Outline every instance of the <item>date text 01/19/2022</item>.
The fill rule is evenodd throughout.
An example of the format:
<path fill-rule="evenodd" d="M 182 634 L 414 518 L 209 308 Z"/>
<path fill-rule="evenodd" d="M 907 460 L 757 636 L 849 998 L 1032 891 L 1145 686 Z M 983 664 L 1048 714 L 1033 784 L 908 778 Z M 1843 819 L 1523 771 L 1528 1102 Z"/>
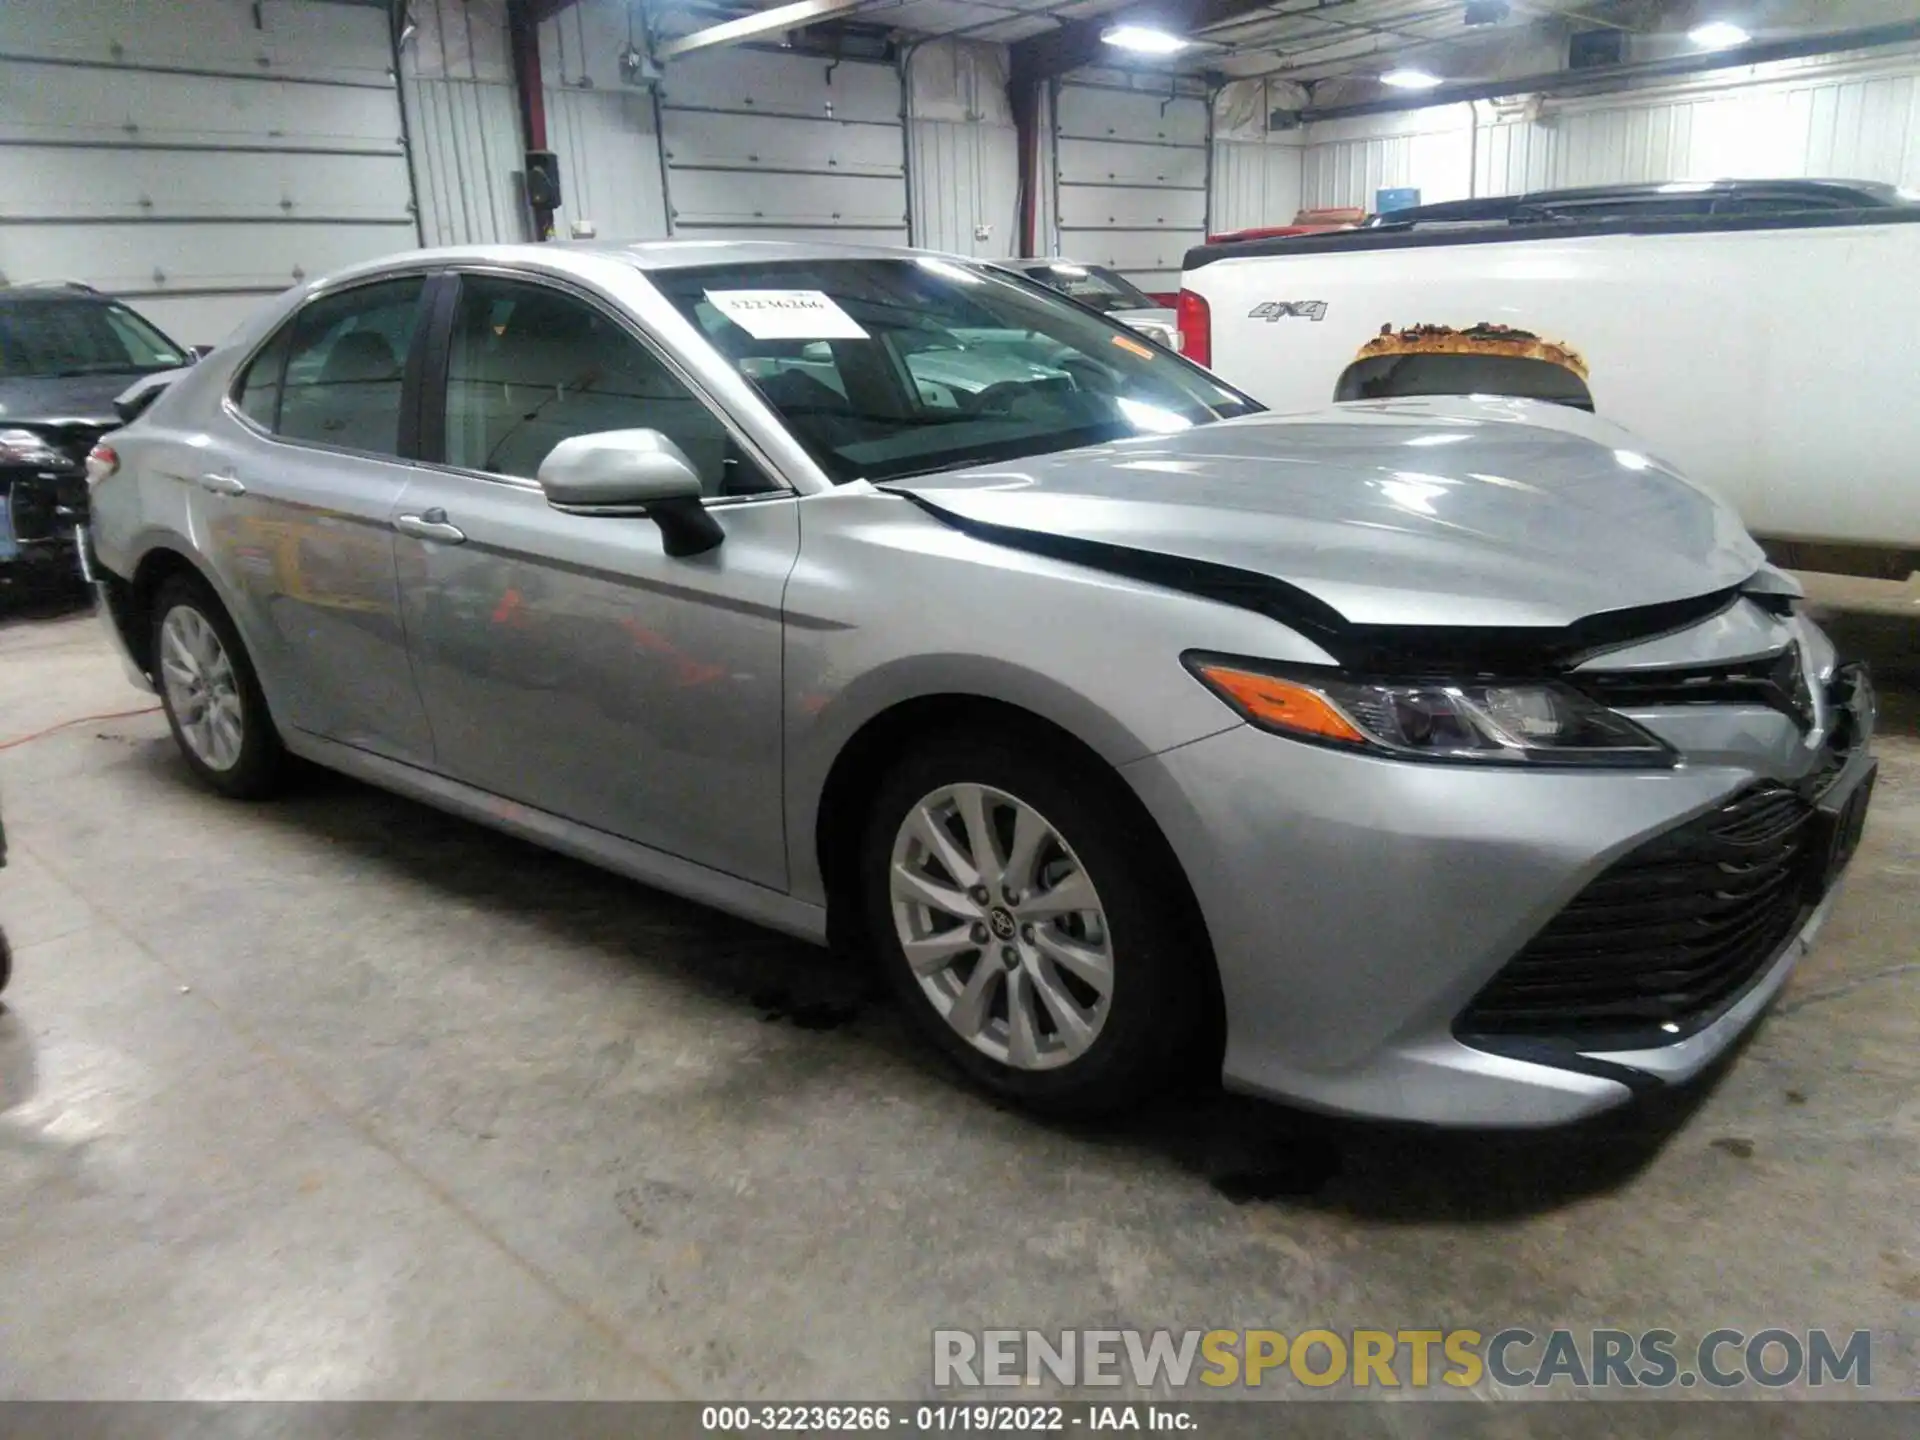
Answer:
<path fill-rule="evenodd" d="M 701 1409 L 702 1432 L 833 1432 L 1002 1433 L 1122 1430 L 1191 1431 L 1194 1419 L 1184 1408 L 1143 1404 L 998 1404 L 950 1402 L 912 1405 L 863 1404 L 708 1405 Z"/>

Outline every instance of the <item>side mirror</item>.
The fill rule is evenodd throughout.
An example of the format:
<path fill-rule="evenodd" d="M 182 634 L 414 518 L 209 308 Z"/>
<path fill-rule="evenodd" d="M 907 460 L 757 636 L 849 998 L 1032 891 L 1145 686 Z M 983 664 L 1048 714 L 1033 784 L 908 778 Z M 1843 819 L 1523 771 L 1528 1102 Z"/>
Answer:
<path fill-rule="evenodd" d="M 212 353 L 217 347 L 211 344 L 200 344 L 189 347 L 189 363 L 194 363 Z"/>
<path fill-rule="evenodd" d="M 725 532 L 702 505 L 703 485 L 691 462 L 673 441 L 654 429 L 632 429 L 591 433 L 572 437 L 555 446 L 539 466 L 537 478 L 551 507 L 570 514 L 619 517 L 646 516 L 661 529 L 664 552 L 677 558 L 711 551 L 725 539 Z"/>

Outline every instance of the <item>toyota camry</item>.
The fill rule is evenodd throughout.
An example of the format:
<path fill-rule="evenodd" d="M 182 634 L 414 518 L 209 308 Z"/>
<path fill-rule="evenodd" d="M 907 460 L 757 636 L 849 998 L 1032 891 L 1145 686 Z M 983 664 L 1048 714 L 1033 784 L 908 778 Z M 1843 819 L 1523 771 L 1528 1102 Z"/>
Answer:
<path fill-rule="evenodd" d="M 1396 400 L 1276 416 L 1182 357 L 1016 274 L 939 255 L 800 243 L 473 247 L 408 254 L 339 273 L 277 301 L 92 454 L 90 564 L 134 678 L 158 691 L 188 769 L 232 797 L 268 794 L 298 756 L 813 941 L 877 955 L 917 1028 L 987 1090 L 1053 1112 L 1113 1109 L 1199 1069 L 1239 1090 L 1332 1111 L 1463 1125 L 1560 1124 L 1697 1073 L 1757 1019 L 1815 935 L 1860 833 L 1873 781 L 1873 699 L 1726 507 L 1595 416 L 1518 399 Z"/>

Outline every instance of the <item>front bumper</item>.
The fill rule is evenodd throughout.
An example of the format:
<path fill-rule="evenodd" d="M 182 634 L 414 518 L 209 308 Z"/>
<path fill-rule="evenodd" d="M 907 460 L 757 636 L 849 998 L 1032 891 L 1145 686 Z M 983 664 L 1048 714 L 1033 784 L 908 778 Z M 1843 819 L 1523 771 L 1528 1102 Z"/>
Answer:
<path fill-rule="evenodd" d="M 1665 772 L 1600 772 L 1407 763 L 1333 751 L 1239 728 L 1133 763 L 1126 773 L 1179 855 L 1208 923 L 1225 1002 L 1227 1041 L 1222 1073 L 1231 1088 L 1335 1112 L 1450 1125 L 1543 1126 L 1568 1122 L 1623 1102 L 1638 1089 L 1685 1081 L 1727 1049 L 1776 995 L 1832 906 L 1833 882 L 1738 986 L 1674 1031 L 1589 1043 L 1580 1029 L 1519 1044 L 1460 1034 L 1461 1014 L 1589 884 L 1621 859 L 1769 779 L 1816 786 L 1822 756 L 1807 752 L 1804 774 L 1772 775 L 1752 764 L 1689 763 Z M 1856 780 L 1873 719 L 1866 714 L 1854 734 L 1855 764 L 1829 783 L 1835 790 Z M 1754 733 L 1761 719 L 1741 712 L 1730 728 Z"/>
<path fill-rule="evenodd" d="M 79 574 L 77 531 L 85 516 L 86 500 L 85 480 L 83 474 L 12 468 L 0 469 L 0 583 L 40 580 L 78 580 Z"/>

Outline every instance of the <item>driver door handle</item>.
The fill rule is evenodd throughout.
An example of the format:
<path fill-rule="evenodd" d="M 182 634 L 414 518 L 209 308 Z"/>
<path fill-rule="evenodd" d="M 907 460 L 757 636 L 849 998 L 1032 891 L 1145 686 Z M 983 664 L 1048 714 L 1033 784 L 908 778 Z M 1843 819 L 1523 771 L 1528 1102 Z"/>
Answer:
<path fill-rule="evenodd" d="M 204 490 L 214 494 L 228 496 L 241 496 L 247 493 L 247 487 L 240 479 L 231 474 L 209 472 L 199 476 L 197 482 Z"/>
<path fill-rule="evenodd" d="M 464 532 L 447 521 L 445 509 L 435 507 L 418 514 L 402 514 L 395 517 L 393 525 L 398 532 L 414 537 L 446 544 L 460 544 L 466 539 Z"/>

